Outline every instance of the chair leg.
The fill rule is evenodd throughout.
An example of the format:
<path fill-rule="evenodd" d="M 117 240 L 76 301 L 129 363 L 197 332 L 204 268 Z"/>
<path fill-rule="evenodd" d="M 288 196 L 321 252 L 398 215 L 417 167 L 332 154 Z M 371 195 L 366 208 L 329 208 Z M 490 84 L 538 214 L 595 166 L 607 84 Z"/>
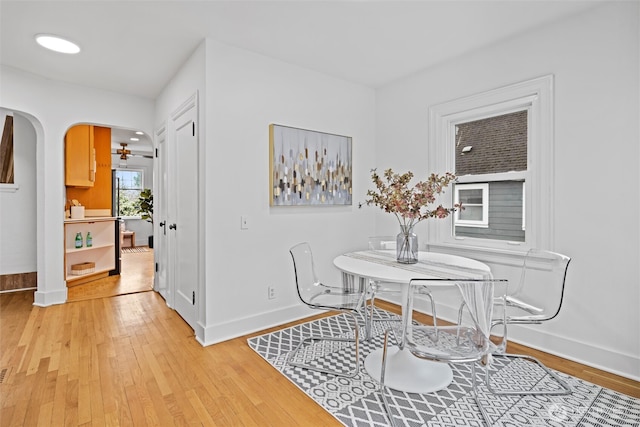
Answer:
<path fill-rule="evenodd" d="M 365 338 L 366 340 L 371 341 L 373 333 L 373 321 L 375 301 L 375 293 L 372 292 L 370 301 L 368 304 L 366 297 L 364 303 L 365 306 L 363 311 L 365 314 L 365 329 L 366 327 Z M 368 314 L 366 313 L 368 309 Z M 369 305 L 369 307 L 366 306 Z"/>
<path fill-rule="evenodd" d="M 435 337 L 436 343 L 438 340 L 438 334 L 439 334 L 437 326 L 437 318 L 436 307 L 434 299 L 431 293 L 423 294 L 426 296 L 430 299 L 430 301 L 432 312 L 432 317 L 433 325 L 435 329 Z"/>
<path fill-rule="evenodd" d="M 473 398 L 481 413 L 484 422 L 487 427 L 491 427 L 493 425 L 491 420 L 479 397 L 478 392 L 478 380 L 476 376 L 476 361 L 472 365 L 472 394 Z M 486 369 L 488 372 L 488 365 Z"/>
<path fill-rule="evenodd" d="M 385 389 L 385 383 L 386 361 L 387 357 L 388 341 L 390 331 L 388 328 L 385 333 L 383 345 L 383 349 L 381 369 L 380 386 L 380 391 L 382 399 L 383 406 L 392 427 L 397 427 L 397 423 L 392 414 L 389 402 L 387 400 Z"/>
<path fill-rule="evenodd" d="M 394 321 L 398 322 L 401 320 L 395 320 L 378 316 L 377 318 L 375 315 L 375 305 L 376 297 L 375 284 L 371 283 L 370 287 L 371 291 L 371 296 L 368 302 L 368 308 L 369 312 L 368 317 L 368 331 L 367 340 L 370 341 L 373 335 L 373 321 Z M 365 305 L 367 305 L 367 300 L 365 300 Z M 364 308 L 367 309 L 367 307 Z"/>
<path fill-rule="evenodd" d="M 358 320 L 354 313 L 347 311 L 342 311 L 351 318 L 353 322 L 354 338 L 343 338 L 317 335 L 308 337 L 302 340 L 295 349 L 291 351 L 287 357 L 286 364 L 296 367 L 317 371 L 318 372 L 351 378 L 356 376 L 359 372 L 360 359 L 359 354 L 359 333 Z M 312 366 L 306 363 L 292 361 L 297 352 L 307 344 L 317 341 L 323 341 L 344 342 L 355 343 L 355 369 L 347 372 L 344 372 Z"/>
<path fill-rule="evenodd" d="M 492 357 L 503 357 L 513 359 L 522 359 L 538 365 L 545 373 L 547 375 L 554 379 L 561 388 L 557 390 L 530 389 L 526 390 L 497 390 L 491 386 L 489 370 L 486 370 L 486 376 L 485 380 L 487 388 L 494 394 L 499 395 L 564 395 L 572 393 L 573 389 L 567 382 L 562 379 L 554 372 L 548 368 L 536 358 L 526 355 L 503 353 L 494 353 Z"/>

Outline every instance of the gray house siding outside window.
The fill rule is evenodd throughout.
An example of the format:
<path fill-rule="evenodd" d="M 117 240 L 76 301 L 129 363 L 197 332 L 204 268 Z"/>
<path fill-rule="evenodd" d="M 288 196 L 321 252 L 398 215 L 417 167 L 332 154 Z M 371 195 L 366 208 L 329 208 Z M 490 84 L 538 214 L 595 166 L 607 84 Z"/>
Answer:
<path fill-rule="evenodd" d="M 489 238 L 501 240 L 518 241 L 524 241 L 525 235 L 523 227 L 523 183 L 520 181 L 489 182 L 489 188 L 488 227 L 473 227 L 456 225 L 456 235 L 460 236 L 480 238 Z"/>

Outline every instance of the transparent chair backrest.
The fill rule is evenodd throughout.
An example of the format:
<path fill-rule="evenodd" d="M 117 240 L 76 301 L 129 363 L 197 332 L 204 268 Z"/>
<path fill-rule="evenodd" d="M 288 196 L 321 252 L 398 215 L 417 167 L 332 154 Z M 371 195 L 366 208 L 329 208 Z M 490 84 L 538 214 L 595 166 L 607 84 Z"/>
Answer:
<path fill-rule="evenodd" d="M 368 242 L 369 240 L 368 246 L 369 250 L 396 250 L 396 236 L 372 236 L 374 237 L 369 237 Z"/>
<path fill-rule="evenodd" d="M 570 260 L 567 256 L 549 251 L 537 249 L 530 249 L 525 257 L 520 279 L 517 286 L 509 290 L 509 295 L 514 303 L 522 303 L 518 314 L 512 317 L 521 317 L 521 320 L 526 320 L 529 316 L 533 320 L 541 321 L 551 319 L 557 315 L 560 310 L 563 298 L 566 274 Z"/>
<path fill-rule="evenodd" d="M 318 287 L 321 286 L 315 272 L 313 257 L 310 245 L 305 242 L 296 245 L 291 248 L 290 252 L 293 261 L 296 284 L 299 297 L 304 303 L 309 304 L 312 296 L 318 293 Z"/>

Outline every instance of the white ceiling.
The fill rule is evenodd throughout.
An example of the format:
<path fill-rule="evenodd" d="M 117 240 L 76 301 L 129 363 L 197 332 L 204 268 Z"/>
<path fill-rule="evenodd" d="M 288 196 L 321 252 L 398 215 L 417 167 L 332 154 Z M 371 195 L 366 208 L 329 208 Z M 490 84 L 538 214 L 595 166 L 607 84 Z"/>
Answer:
<path fill-rule="evenodd" d="M 280 1 L 262 0 L 138 1 L 132 0 L 114 1 L 14 1 L 0 0 L 0 63 L 52 79 L 154 99 L 203 39 L 208 38 L 363 85 L 377 87 L 473 50 L 595 6 L 598 1 L 486 0 L 424 0 Z M 83 48 L 79 55 L 64 55 L 44 50 L 34 42 L 36 33 L 51 33 L 71 39 Z"/>

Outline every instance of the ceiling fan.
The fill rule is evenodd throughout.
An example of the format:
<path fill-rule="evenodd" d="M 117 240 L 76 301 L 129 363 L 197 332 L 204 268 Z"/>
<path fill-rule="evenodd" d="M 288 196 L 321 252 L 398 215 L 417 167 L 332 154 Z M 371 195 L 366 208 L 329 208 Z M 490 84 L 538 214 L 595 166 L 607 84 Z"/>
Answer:
<path fill-rule="evenodd" d="M 125 160 L 127 160 L 128 157 L 127 156 L 131 154 L 131 151 L 126 148 L 128 144 L 126 143 L 120 143 L 120 144 L 122 148 L 116 150 L 117 153 L 120 154 L 120 159 Z"/>
<path fill-rule="evenodd" d="M 120 159 L 119 165 L 124 167 L 127 163 L 128 159 L 132 157 L 140 157 L 149 159 L 153 159 L 152 153 L 139 152 L 135 153 L 131 150 L 127 148 L 128 144 L 126 143 L 119 143 L 121 148 L 113 150 L 112 148 L 112 154 L 118 154 Z"/>

